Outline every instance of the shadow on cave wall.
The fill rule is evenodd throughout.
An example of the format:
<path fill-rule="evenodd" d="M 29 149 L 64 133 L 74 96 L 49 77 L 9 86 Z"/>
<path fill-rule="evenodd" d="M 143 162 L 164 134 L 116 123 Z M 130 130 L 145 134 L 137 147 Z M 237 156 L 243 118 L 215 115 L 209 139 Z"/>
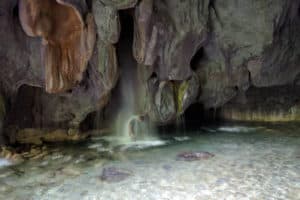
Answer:
<path fill-rule="evenodd" d="M 49 106 L 44 99 L 50 99 L 52 95 L 45 93 L 43 88 L 40 88 L 27 85 L 22 85 L 18 90 L 17 95 L 10 99 L 8 106 L 8 110 L 6 120 L 6 127 L 15 127 L 23 129 L 24 128 L 68 128 L 68 124 L 67 120 L 65 121 L 56 122 L 53 113 L 48 113 L 50 109 L 44 109 Z"/>
<path fill-rule="evenodd" d="M 163 135 L 176 134 L 181 134 L 179 135 L 185 134 L 190 131 L 199 130 L 199 127 L 204 126 L 216 125 L 222 123 L 222 121 L 220 117 L 220 109 L 205 109 L 202 103 L 194 103 L 187 108 L 185 112 L 182 116 L 178 118 L 177 122 L 167 125 L 162 126 L 158 128 L 159 132 Z"/>
<path fill-rule="evenodd" d="M 207 57 L 205 57 L 204 47 L 202 47 L 199 49 L 198 50 L 192 58 L 190 64 L 191 69 L 195 72 L 197 71 L 197 70 L 200 66 L 200 62 Z"/>

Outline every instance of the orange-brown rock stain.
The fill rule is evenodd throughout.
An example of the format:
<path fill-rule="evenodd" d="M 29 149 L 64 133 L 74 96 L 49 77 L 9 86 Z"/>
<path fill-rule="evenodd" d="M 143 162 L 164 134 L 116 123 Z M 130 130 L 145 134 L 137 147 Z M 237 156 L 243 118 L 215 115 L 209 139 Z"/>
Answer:
<path fill-rule="evenodd" d="M 73 88 L 76 84 L 82 80 L 82 73 L 86 70 L 88 62 L 92 54 L 96 38 L 95 25 L 93 17 L 91 14 L 86 14 L 85 20 L 76 8 L 71 5 L 58 0 L 21 0 L 19 4 L 20 21 L 23 28 L 27 35 L 34 37 L 38 36 L 42 38 L 43 46 L 43 64 L 45 68 L 45 73 L 46 91 L 50 93 L 57 93 L 66 91 Z"/>

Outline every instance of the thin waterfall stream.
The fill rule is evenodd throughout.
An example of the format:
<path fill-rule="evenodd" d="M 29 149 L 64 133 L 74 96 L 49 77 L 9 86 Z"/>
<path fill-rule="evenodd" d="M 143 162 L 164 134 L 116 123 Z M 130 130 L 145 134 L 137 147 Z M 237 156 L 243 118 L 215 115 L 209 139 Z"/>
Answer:
<path fill-rule="evenodd" d="M 121 33 L 119 42 L 117 46 L 118 56 L 119 54 L 118 60 L 120 68 L 120 77 L 117 89 L 118 93 L 118 107 L 116 119 L 115 123 L 112 124 L 114 131 L 119 142 L 124 145 L 128 144 L 135 145 L 145 145 L 147 146 L 152 144 L 155 145 L 160 143 L 155 135 L 154 127 L 150 125 L 150 124 L 146 117 L 137 113 L 139 112 L 138 107 L 139 101 L 141 97 L 139 93 L 140 82 L 138 75 L 138 65 L 133 56 L 132 48 L 133 42 L 133 19 L 132 14 L 130 10 L 121 12 L 121 24 L 124 29 L 121 29 Z"/>

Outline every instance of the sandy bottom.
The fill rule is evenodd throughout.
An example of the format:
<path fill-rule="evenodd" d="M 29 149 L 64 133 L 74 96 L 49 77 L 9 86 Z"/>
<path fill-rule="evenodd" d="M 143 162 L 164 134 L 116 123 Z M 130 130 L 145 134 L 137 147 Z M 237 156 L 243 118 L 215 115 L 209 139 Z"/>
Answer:
<path fill-rule="evenodd" d="M 37 200 L 47 199 L 97 200 L 183 200 L 236 199 L 240 200 L 247 199 L 271 200 L 300 199 L 300 127 L 292 125 L 270 126 L 266 127 L 259 126 L 238 126 L 208 127 L 182 135 L 144 141 L 121 144 L 112 142 L 114 138 L 95 138 L 88 143 L 58 147 L 52 147 L 48 155 L 42 159 L 27 161 L 21 165 L 11 165 L 6 161 L 0 159 L 0 199 Z M 120 182 L 107 182 L 101 179 L 102 169 L 112 167 L 128 171 L 131 175 Z M 176 154 L 187 151 L 206 151 L 216 155 L 210 159 L 190 162 L 176 160 Z"/>

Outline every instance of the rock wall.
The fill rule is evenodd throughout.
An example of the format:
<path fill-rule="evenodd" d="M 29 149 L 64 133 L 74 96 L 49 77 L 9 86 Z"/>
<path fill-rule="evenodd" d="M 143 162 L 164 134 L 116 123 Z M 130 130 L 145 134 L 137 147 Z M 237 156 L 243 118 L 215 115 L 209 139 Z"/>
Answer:
<path fill-rule="evenodd" d="M 2 95 L 1 94 L 0 92 L 0 143 L 1 145 L 4 141 L 3 140 L 2 130 L 3 131 L 4 120 L 6 112 L 5 102 Z"/>
<path fill-rule="evenodd" d="M 235 98 L 246 100 L 245 92 L 252 86 L 259 87 L 270 87 L 284 85 L 291 87 L 296 84 L 299 71 L 299 51 L 297 47 L 300 41 L 299 28 L 299 1 L 291 1 L 271 0 L 263 1 L 259 0 L 253 1 L 234 0 L 224 1 L 219 0 L 209 1 L 179 1 L 167 0 L 163 1 L 145 0 L 139 3 L 136 8 L 136 18 L 137 24 L 134 50 L 137 61 L 145 68 L 148 74 L 146 78 L 150 101 L 149 113 L 152 118 L 163 123 L 167 123 L 183 113 L 185 109 L 194 102 L 198 102 L 204 105 L 206 109 L 221 107 Z M 180 89 L 189 86 L 186 94 Z M 189 100 L 182 101 L 182 97 Z M 175 86 L 179 84 L 183 87 Z"/>
<path fill-rule="evenodd" d="M 17 112 L 32 116 L 25 124 L 21 119 L 8 117 L 8 124 L 26 128 L 41 127 L 77 128 L 90 113 L 103 110 L 114 97 L 112 93 L 122 73 L 120 69 L 116 47 L 122 30 L 129 27 L 121 27 L 119 10 L 128 9 L 132 14 L 134 21 L 134 41 L 132 45 L 132 51 L 138 66 L 137 77 L 131 77 L 140 81 L 139 91 L 141 98 L 138 110 L 148 115 L 150 119 L 158 124 L 173 123 L 193 102 L 203 104 L 206 109 L 223 107 L 227 103 L 238 102 L 249 106 L 253 101 L 248 99 L 247 92 L 250 88 L 271 88 L 278 86 L 289 88 L 299 84 L 300 44 L 300 21 L 299 8 L 300 0 L 255 0 L 251 1 L 239 0 L 184 0 L 121 0 L 48 0 L 43 2 L 35 0 L 1 0 L 0 5 L 0 75 L 1 89 L 10 103 L 7 112 L 10 117 Z"/>
<path fill-rule="evenodd" d="M 252 87 L 248 89 L 245 96 L 246 102 L 240 101 L 239 97 L 236 97 L 232 100 L 223 106 L 220 110 L 220 114 L 223 119 L 230 120 L 238 121 L 261 122 L 279 122 L 300 121 L 300 106 L 299 102 L 300 98 L 299 91 L 300 93 L 300 86 L 275 86 L 273 87 L 264 87 L 260 88 Z"/>

